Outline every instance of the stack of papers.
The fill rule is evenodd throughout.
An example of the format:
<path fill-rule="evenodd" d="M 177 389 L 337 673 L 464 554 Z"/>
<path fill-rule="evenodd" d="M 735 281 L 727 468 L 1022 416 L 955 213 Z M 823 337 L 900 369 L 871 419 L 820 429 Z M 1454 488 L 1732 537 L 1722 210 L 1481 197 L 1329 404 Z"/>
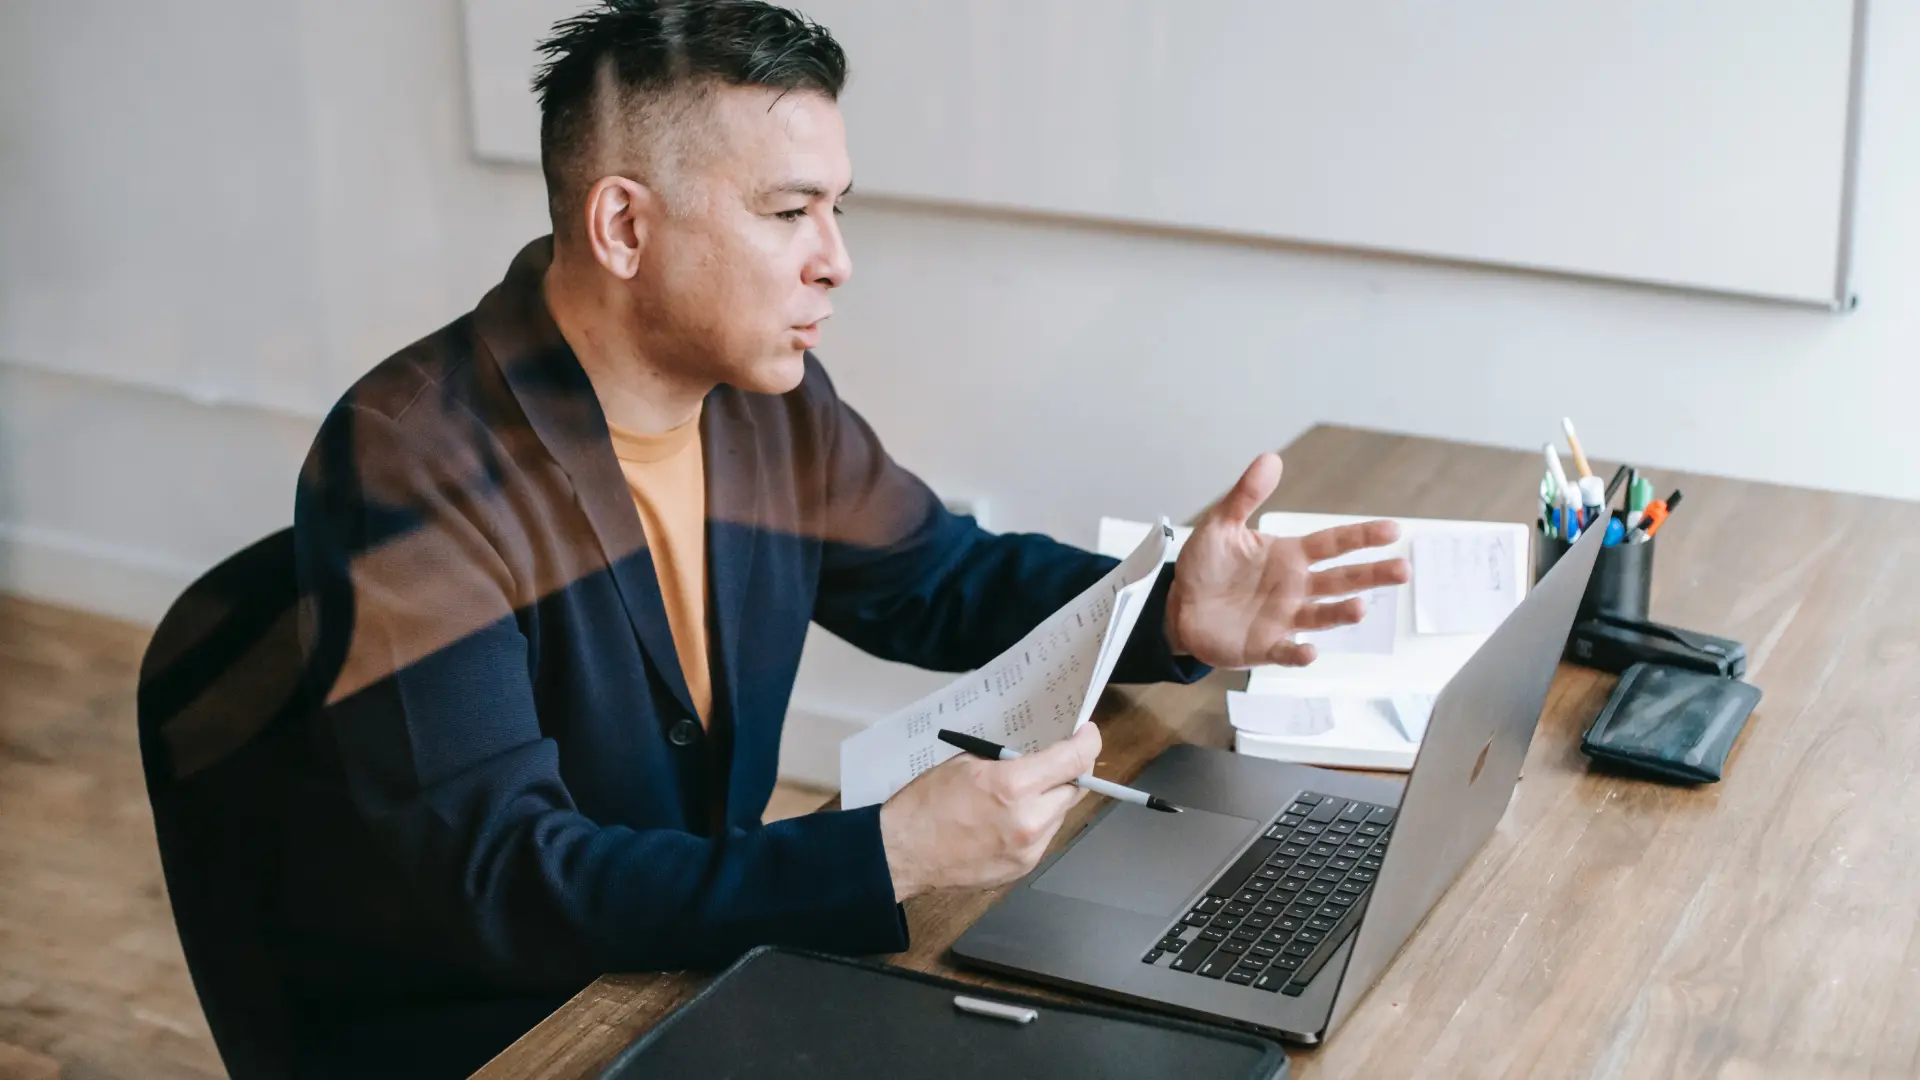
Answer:
<path fill-rule="evenodd" d="M 1433 695 L 1408 691 L 1389 696 L 1373 696 L 1344 687 L 1326 687 L 1324 694 L 1300 685 L 1272 693 L 1228 691 L 1228 718 L 1235 730 L 1236 750 L 1250 755 L 1332 767 L 1405 771 L 1411 769 L 1435 699 Z M 1302 717 L 1312 717 L 1312 723 L 1300 723 Z"/>
<path fill-rule="evenodd" d="M 1521 524 L 1397 518 L 1403 535 L 1395 544 L 1324 563 L 1323 567 L 1403 555 L 1413 566 L 1410 584 L 1365 592 L 1366 615 L 1358 624 L 1297 637 L 1316 646 L 1317 660 L 1306 668 L 1261 667 L 1251 671 L 1246 692 L 1228 692 L 1228 712 L 1238 752 L 1307 764 L 1402 771 L 1411 769 L 1437 695 L 1523 597 L 1527 584 L 1529 531 Z M 1270 535 L 1295 536 L 1371 519 L 1344 515 L 1280 513 L 1263 515 L 1257 528 Z M 1136 539 L 1151 526 L 1110 520 L 1101 522 L 1101 545 Z"/>

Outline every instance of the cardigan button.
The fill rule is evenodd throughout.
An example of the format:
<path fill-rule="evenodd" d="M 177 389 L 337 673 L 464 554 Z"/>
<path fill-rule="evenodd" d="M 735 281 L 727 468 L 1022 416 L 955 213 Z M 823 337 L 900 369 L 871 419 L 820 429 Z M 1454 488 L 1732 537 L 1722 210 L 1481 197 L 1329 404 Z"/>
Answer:
<path fill-rule="evenodd" d="M 671 726 L 668 733 L 668 740 L 674 745 L 680 747 L 690 746 L 697 741 L 701 733 L 700 727 L 693 719 L 682 718 Z"/>

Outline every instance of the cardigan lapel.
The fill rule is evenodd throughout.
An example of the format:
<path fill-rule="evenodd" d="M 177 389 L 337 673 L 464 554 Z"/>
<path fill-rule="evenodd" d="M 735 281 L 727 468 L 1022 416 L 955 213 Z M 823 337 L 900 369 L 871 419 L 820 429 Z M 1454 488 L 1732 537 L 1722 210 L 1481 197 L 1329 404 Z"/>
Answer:
<path fill-rule="evenodd" d="M 651 662 L 655 676 L 669 689 L 687 717 L 697 715 L 679 663 L 645 533 L 614 451 L 606 421 L 588 377 L 553 321 L 540 287 L 553 253 L 550 236 L 527 245 L 515 259 L 505 279 L 484 297 L 474 311 L 475 330 L 499 367 L 534 432 L 572 482 L 574 498 L 591 527 L 634 632 Z"/>
<path fill-rule="evenodd" d="M 740 392 L 723 386 L 709 395 L 700 425 L 706 462 L 707 560 L 710 596 L 709 609 L 715 715 L 730 725 L 729 735 L 737 740 L 743 692 L 740 657 L 741 629 L 746 613 L 763 516 L 764 482 L 758 434 L 738 402 Z M 729 783 L 728 802 L 744 789 L 738 783 Z"/>

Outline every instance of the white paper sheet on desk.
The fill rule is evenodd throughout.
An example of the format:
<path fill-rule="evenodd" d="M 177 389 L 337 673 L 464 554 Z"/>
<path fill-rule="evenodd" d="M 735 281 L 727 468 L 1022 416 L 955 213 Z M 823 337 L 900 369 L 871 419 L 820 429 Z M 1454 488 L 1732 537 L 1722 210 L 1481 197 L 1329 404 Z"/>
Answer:
<path fill-rule="evenodd" d="M 1235 750 L 1255 756 L 1331 767 L 1408 770 L 1418 750 L 1418 744 L 1407 740 L 1396 721 L 1390 700 L 1361 690 L 1308 682 L 1287 694 L 1272 695 L 1230 691 L 1226 692 L 1228 719 L 1235 731 Z"/>
<path fill-rule="evenodd" d="M 885 718 L 841 743 L 841 805 L 849 809 L 882 802 L 923 772 L 961 751 L 936 739 L 941 728 L 969 733 L 1029 753 L 1072 734 L 1090 715 L 1163 564 L 1172 530 L 1163 522 L 1148 533 L 1122 563 L 985 666 Z"/>
<path fill-rule="evenodd" d="M 1230 724 L 1236 729 L 1266 735 L 1297 737 L 1319 736 L 1331 731 L 1335 727 L 1334 700 L 1326 696 L 1253 695 L 1229 690 L 1228 695 Z"/>
<path fill-rule="evenodd" d="M 1390 698 L 1392 712 L 1396 725 L 1409 742 L 1417 744 L 1422 741 L 1437 695 L 1417 692 L 1394 693 Z"/>
<path fill-rule="evenodd" d="M 1428 532 L 1412 537 L 1411 548 L 1416 633 L 1423 634 L 1476 634 L 1489 632 L 1498 626 L 1520 601 L 1513 577 L 1513 566 L 1519 555 L 1507 530 Z"/>

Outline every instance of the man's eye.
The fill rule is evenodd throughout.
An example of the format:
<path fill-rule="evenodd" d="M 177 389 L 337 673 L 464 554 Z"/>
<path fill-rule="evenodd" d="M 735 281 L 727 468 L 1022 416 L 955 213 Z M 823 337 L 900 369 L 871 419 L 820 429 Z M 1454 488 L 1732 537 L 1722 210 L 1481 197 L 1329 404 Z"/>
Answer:
<path fill-rule="evenodd" d="M 785 221 L 792 222 L 797 222 L 807 215 L 807 209 L 803 207 L 795 209 L 776 212 L 775 216 Z"/>

